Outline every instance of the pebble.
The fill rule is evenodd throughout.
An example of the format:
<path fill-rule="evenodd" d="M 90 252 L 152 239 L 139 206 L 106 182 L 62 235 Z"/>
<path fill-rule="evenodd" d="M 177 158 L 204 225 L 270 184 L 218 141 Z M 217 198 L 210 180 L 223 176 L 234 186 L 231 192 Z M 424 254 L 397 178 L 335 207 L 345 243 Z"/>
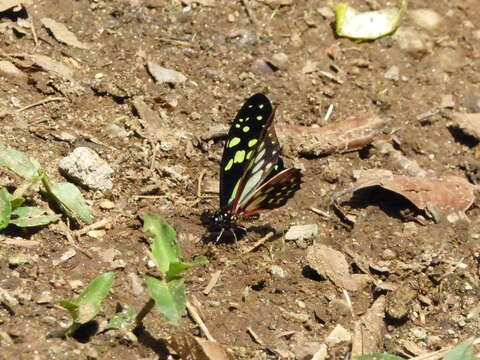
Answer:
<path fill-rule="evenodd" d="M 400 75 L 398 66 L 391 66 L 385 73 L 384 75 L 385 79 L 394 81 L 398 81 L 400 79 Z"/>
<path fill-rule="evenodd" d="M 416 340 L 424 340 L 427 338 L 427 334 L 425 328 L 415 327 L 411 329 L 410 330 L 410 331 L 413 336 Z"/>
<path fill-rule="evenodd" d="M 83 287 L 83 281 L 79 280 L 69 280 L 68 283 L 72 289 L 77 289 Z"/>
<path fill-rule="evenodd" d="M 321 7 L 317 9 L 317 11 L 320 15 L 326 19 L 332 19 L 335 15 L 334 11 L 329 7 L 325 6 L 326 7 Z"/>
<path fill-rule="evenodd" d="M 107 199 L 105 199 L 101 201 L 100 200 L 99 204 L 98 204 L 101 209 L 107 210 L 115 208 L 115 204 L 111 201 Z"/>
<path fill-rule="evenodd" d="M 296 240 L 301 238 L 304 239 L 309 239 L 318 235 L 318 225 L 316 224 L 309 224 L 305 225 L 297 225 L 293 226 L 289 229 L 285 235 L 285 239 L 288 240 Z"/>
<path fill-rule="evenodd" d="M 142 281 L 136 273 L 130 272 L 128 275 L 128 277 L 130 281 L 132 294 L 135 296 L 138 296 L 143 293 L 144 289 L 142 283 Z"/>
<path fill-rule="evenodd" d="M 274 73 L 274 69 L 270 66 L 266 60 L 259 58 L 257 59 L 252 62 L 250 69 L 253 73 L 264 75 Z"/>
<path fill-rule="evenodd" d="M 107 136 L 111 138 L 123 138 L 128 137 L 129 133 L 122 127 L 118 125 L 114 124 L 109 124 L 106 128 L 107 132 Z"/>
<path fill-rule="evenodd" d="M 75 182 L 94 190 L 105 190 L 112 189 L 113 185 L 112 178 L 114 171 L 106 161 L 101 158 L 96 152 L 89 148 L 85 147 L 78 147 L 69 155 L 61 160 L 59 166 L 61 171 Z"/>
<path fill-rule="evenodd" d="M 327 343 L 334 344 L 338 344 L 342 342 L 350 342 L 351 338 L 351 333 L 343 327 L 340 325 L 336 325 L 336 326 L 332 331 L 327 337 L 326 339 Z"/>
<path fill-rule="evenodd" d="M 286 70 L 288 66 L 289 59 L 287 55 L 284 53 L 276 53 L 271 57 L 270 62 L 271 64 L 280 70 Z"/>
<path fill-rule="evenodd" d="M 400 48 L 416 58 L 421 58 L 425 56 L 428 52 L 432 45 L 431 42 L 428 42 L 428 37 L 411 27 L 401 27 L 393 34 L 392 38 L 397 41 Z"/>
<path fill-rule="evenodd" d="M 441 96 L 440 107 L 443 108 L 454 108 L 455 106 L 455 101 L 453 95 L 449 94 L 447 94 Z"/>
<path fill-rule="evenodd" d="M 270 269 L 270 273 L 274 276 L 278 277 L 279 278 L 285 278 L 285 274 L 284 269 L 277 265 L 271 265 Z"/>
<path fill-rule="evenodd" d="M 423 8 L 419 9 L 409 10 L 409 14 L 415 24 L 424 29 L 431 32 L 435 32 L 439 29 L 443 22 L 443 18 L 438 13 L 431 9 Z"/>
<path fill-rule="evenodd" d="M 37 304 L 51 303 L 53 300 L 53 298 L 50 291 L 43 291 L 39 296 L 36 301 Z"/>
<path fill-rule="evenodd" d="M 19 69 L 12 63 L 7 61 L 0 61 L 0 73 L 2 73 L 13 77 L 22 78 L 26 78 L 26 74 L 24 73 Z"/>
<path fill-rule="evenodd" d="M 52 262 L 53 266 L 57 266 L 71 258 L 76 255 L 76 250 L 72 248 L 70 248 L 65 252 L 58 258 L 53 260 Z"/>
<path fill-rule="evenodd" d="M 386 248 L 382 253 L 382 259 L 387 260 L 392 260 L 396 258 L 397 256 L 397 255 L 393 250 Z"/>

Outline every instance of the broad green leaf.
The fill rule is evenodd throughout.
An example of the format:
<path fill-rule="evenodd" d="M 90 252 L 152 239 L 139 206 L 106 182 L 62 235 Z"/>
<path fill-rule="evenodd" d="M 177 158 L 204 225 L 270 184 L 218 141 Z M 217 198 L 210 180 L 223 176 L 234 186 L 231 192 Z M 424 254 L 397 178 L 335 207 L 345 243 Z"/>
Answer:
<path fill-rule="evenodd" d="M 70 314 L 70 315 L 72 318 L 73 322 L 76 322 L 78 318 L 79 314 L 78 309 L 79 308 L 78 305 L 68 300 L 61 300 L 57 302 L 59 303 L 59 305 L 66 309 Z"/>
<path fill-rule="evenodd" d="M 0 230 L 5 228 L 9 225 L 12 209 L 10 200 L 11 196 L 5 188 L 1 188 L 0 191 Z"/>
<path fill-rule="evenodd" d="M 14 149 L 10 148 L 0 148 L 0 166 L 8 169 L 14 172 L 20 176 L 26 179 L 30 179 L 38 175 L 39 171 L 41 167 L 37 160 L 29 157 L 24 153 Z"/>
<path fill-rule="evenodd" d="M 59 183 L 51 182 L 46 175 L 42 177 L 42 181 L 48 193 L 68 217 L 82 220 L 85 224 L 91 224 L 93 220 L 89 206 L 86 203 L 79 189 L 74 185 L 70 183 Z"/>
<path fill-rule="evenodd" d="M 128 306 L 120 312 L 114 315 L 107 325 L 106 329 L 114 329 L 125 330 L 134 328 L 136 325 L 136 318 L 137 314 L 136 310 L 132 307 Z"/>
<path fill-rule="evenodd" d="M 447 353 L 443 360 L 468 360 L 473 359 L 473 355 L 474 349 L 473 343 L 474 339 L 470 338 L 458 344 Z"/>
<path fill-rule="evenodd" d="M 48 215 L 45 209 L 43 209 L 36 207 L 24 206 L 26 207 L 20 207 L 13 211 L 10 223 L 20 227 L 32 227 L 46 225 L 57 221 L 60 219 L 60 215 Z"/>
<path fill-rule="evenodd" d="M 398 27 L 401 21 L 402 15 L 406 8 L 406 0 L 402 0 L 400 8 L 393 7 L 375 11 L 360 12 L 348 5 L 348 3 L 340 3 L 335 6 L 336 26 L 336 32 L 338 36 L 346 37 L 354 39 L 367 40 L 373 40 L 393 33 Z"/>
<path fill-rule="evenodd" d="M 192 263 L 178 262 L 171 263 L 170 266 L 169 270 L 167 271 L 166 276 L 167 281 L 179 276 L 185 271 L 192 267 L 205 264 L 209 262 L 208 261 L 206 257 L 202 256 L 198 256 L 194 258 Z"/>
<path fill-rule="evenodd" d="M 165 280 L 161 280 L 151 277 L 147 277 L 145 280 L 151 297 L 155 302 L 156 306 L 159 311 L 171 324 L 178 325 L 183 314 L 184 314 L 186 305 L 185 286 L 182 279 L 176 279 L 168 282 Z"/>
<path fill-rule="evenodd" d="M 176 236 L 175 230 L 160 216 L 156 214 L 150 213 L 143 217 L 144 223 L 143 230 L 153 238 L 153 242 L 151 246 L 153 258 L 156 265 L 160 271 L 166 274 L 170 267 L 171 262 L 172 263 L 180 262 L 180 249 L 175 240 Z"/>
<path fill-rule="evenodd" d="M 83 324 L 93 319 L 101 309 L 101 301 L 108 295 L 115 278 L 115 274 L 112 272 L 106 272 L 96 277 L 82 292 L 77 298 L 71 301 L 65 300 L 60 301 L 60 305 L 67 309 L 70 313 L 74 321 L 78 323 Z"/>
<path fill-rule="evenodd" d="M 355 360 L 405 360 L 404 358 L 394 355 L 386 353 L 378 354 L 380 353 L 376 354 L 365 355 L 357 357 L 356 358 Z"/>

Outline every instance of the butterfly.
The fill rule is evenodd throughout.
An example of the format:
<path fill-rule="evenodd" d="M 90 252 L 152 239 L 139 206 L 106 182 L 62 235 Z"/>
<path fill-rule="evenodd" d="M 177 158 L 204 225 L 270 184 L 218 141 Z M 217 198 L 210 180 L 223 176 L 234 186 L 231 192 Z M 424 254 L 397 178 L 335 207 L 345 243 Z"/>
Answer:
<path fill-rule="evenodd" d="M 235 233 L 232 229 L 239 218 L 247 218 L 256 214 L 283 206 L 295 193 L 300 187 L 302 175 L 300 170 L 295 168 L 285 168 L 281 155 L 281 150 L 273 124 L 275 110 L 269 100 L 264 94 L 257 93 L 247 100 L 237 114 L 228 133 L 221 162 L 220 177 L 220 208 L 213 216 L 214 223 L 222 228 L 218 240 L 226 229 L 230 230 L 236 239 Z"/>

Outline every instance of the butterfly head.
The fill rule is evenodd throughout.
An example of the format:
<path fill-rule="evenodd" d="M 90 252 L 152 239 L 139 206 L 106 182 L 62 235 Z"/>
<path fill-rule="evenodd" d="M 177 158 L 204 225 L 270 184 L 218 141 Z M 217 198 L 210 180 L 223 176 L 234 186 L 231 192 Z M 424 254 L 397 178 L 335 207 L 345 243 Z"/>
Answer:
<path fill-rule="evenodd" d="M 221 209 L 214 213 L 212 217 L 213 221 L 215 224 L 223 229 L 227 228 L 231 228 L 237 219 L 237 216 L 230 211 L 222 209 Z"/>

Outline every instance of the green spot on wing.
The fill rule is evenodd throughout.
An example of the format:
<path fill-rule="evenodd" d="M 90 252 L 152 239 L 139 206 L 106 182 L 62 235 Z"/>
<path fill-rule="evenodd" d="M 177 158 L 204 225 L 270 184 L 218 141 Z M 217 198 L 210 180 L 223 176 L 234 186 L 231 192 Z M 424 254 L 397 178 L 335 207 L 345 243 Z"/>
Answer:
<path fill-rule="evenodd" d="M 229 142 L 227 147 L 230 148 L 234 147 L 240 143 L 241 141 L 242 140 L 238 137 L 233 137 L 235 138 L 232 138 Z"/>
<path fill-rule="evenodd" d="M 252 147 L 259 141 L 256 139 L 252 139 L 248 141 L 248 147 Z M 250 155 L 250 152 L 249 153 Z"/>
<path fill-rule="evenodd" d="M 259 115 L 255 118 L 260 121 L 263 119 L 263 116 Z"/>
<path fill-rule="evenodd" d="M 264 105 L 265 104 L 260 104 L 259 107 L 259 109 L 263 109 Z"/>
<path fill-rule="evenodd" d="M 235 153 L 234 162 L 237 163 L 242 163 L 244 161 L 245 157 L 245 152 L 244 150 L 240 150 Z"/>
<path fill-rule="evenodd" d="M 246 127 L 243 127 L 242 131 L 243 129 L 243 132 L 247 133 L 250 129 L 250 127 L 248 126 L 244 126 Z"/>
<path fill-rule="evenodd" d="M 234 160 L 233 162 L 233 159 L 230 159 L 224 169 L 226 171 L 230 170 L 232 168 Z"/>

